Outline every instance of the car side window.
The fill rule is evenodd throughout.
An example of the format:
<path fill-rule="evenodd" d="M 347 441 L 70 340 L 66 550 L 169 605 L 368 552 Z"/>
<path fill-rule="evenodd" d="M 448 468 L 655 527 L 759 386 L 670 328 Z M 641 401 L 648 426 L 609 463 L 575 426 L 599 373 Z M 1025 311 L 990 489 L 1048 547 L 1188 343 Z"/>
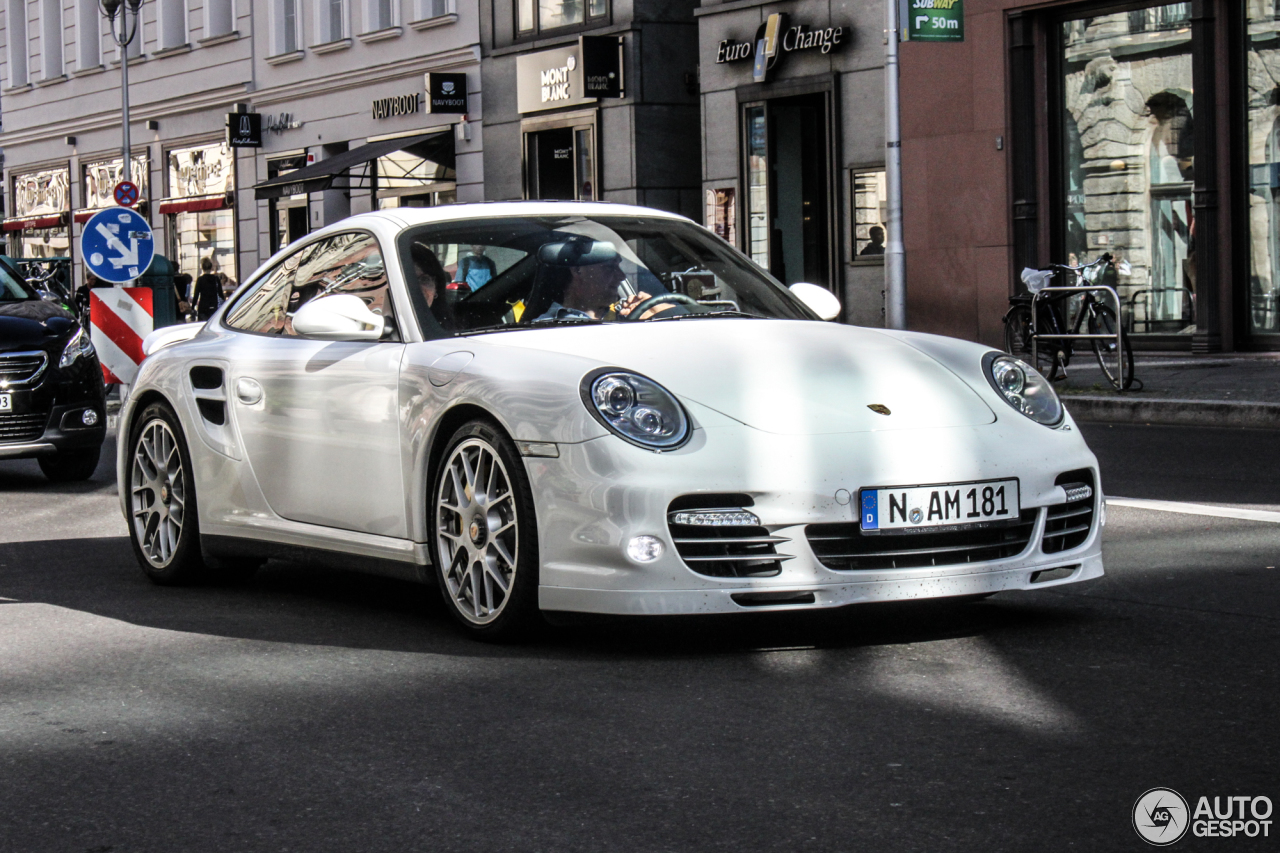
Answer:
<path fill-rule="evenodd" d="M 279 335 L 285 326 L 288 303 L 301 252 L 286 258 L 264 277 L 259 285 L 243 296 L 228 311 L 225 322 L 230 328 L 258 334 Z"/>
<path fill-rule="evenodd" d="M 334 236 L 303 249 L 300 253 L 288 300 L 283 335 L 296 337 L 290 317 L 300 308 L 312 299 L 335 294 L 350 294 L 360 297 L 373 313 L 394 319 L 384 258 L 376 239 L 369 234 L 353 232 Z"/>

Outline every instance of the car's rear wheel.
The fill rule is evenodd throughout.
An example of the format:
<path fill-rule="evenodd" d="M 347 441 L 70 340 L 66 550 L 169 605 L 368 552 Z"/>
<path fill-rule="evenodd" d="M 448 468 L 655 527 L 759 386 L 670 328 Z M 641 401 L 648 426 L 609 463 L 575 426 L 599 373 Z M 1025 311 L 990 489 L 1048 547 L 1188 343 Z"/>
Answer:
<path fill-rule="evenodd" d="M 178 419 L 170 407 L 161 402 L 146 406 L 131 431 L 128 481 L 131 541 L 140 566 L 153 582 L 165 585 L 186 583 L 201 578 L 205 568 L 201 555 L 194 485 L 191 479 L 192 466 Z"/>
<path fill-rule="evenodd" d="M 38 457 L 38 464 L 45 476 L 52 482 L 74 482 L 89 479 L 95 473 L 100 457 L 100 447 L 60 451 L 53 455 Z"/>
<path fill-rule="evenodd" d="M 512 441 L 490 422 L 474 419 L 453 434 L 434 479 L 431 526 L 438 581 L 449 610 L 469 634 L 484 640 L 509 641 L 525 634 L 540 622 L 537 606 L 538 552 L 535 516 L 530 486 L 520 457 Z"/>

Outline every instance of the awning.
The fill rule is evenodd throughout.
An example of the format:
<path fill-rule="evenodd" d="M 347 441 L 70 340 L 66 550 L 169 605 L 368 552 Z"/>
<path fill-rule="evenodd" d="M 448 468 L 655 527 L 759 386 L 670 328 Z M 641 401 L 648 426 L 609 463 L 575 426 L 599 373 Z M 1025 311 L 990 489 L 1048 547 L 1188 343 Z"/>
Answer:
<path fill-rule="evenodd" d="M 59 227 L 65 225 L 67 221 L 67 213 L 38 217 L 18 218 L 3 220 L 3 231 L 18 231 Z"/>
<path fill-rule="evenodd" d="M 231 207 L 231 201 L 228 194 L 220 194 L 213 196 L 208 196 L 177 198 L 166 199 L 159 202 L 158 211 L 161 214 L 208 211 Z"/>
<path fill-rule="evenodd" d="M 367 163 L 395 151 L 408 150 L 418 156 L 451 169 L 457 168 L 452 128 L 426 134 L 372 142 L 332 156 L 305 167 L 265 181 L 254 186 L 256 200 L 261 200 L 321 191 L 331 188 L 335 180 L 352 167 Z"/>
<path fill-rule="evenodd" d="M 96 214 L 104 210 L 111 210 L 115 207 L 104 207 L 106 208 L 83 209 L 74 211 L 73 216 L 74 222 L 81 224 L 85 223 Z M 145 212 L 146 199 L 142 199 L 134 205 L 133 209 L 138 212 L 140 207 L 144 209 L 139 212 Z"/>

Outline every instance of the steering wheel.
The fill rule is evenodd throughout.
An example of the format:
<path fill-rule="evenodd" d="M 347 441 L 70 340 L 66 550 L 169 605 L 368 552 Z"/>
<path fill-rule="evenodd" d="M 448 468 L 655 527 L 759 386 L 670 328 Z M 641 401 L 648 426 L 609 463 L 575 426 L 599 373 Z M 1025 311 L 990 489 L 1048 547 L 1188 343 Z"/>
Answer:
<path fill-rule="evenodd" d="M 640 319 L 643 314 L 653 306 L 667 303 L 691 305 L 698 306 L 698 301 L 686 295 L 675 293 L 668 293 L 650 297 L 637 304 L 625 315 L 618 316 L 627 321 L 635 321 Z"/>

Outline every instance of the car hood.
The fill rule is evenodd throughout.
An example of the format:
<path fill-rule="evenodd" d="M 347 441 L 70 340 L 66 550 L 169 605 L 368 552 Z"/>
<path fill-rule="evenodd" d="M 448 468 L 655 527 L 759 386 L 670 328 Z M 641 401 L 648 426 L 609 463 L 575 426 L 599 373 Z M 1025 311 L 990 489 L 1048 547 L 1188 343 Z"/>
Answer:
<path fill-rule="evenodd" d="M 0 350 L 35 345 L 43 347 L 56 343 L 59 339 L 68 337 L 78 325 L 74 316 L 63 308 L 41 300 L 29 300 L 16 302 L 0 302 Z"/>
<path fill-rule="evenodd" d="M 485 336 L 488 343 L 576 355 L 607 365 L 633 370 L 656 380 L 684 400 L 695 402 L 757 429 L 771 433 L 803 435 L 968 426 L 992 423 L 996 416 L 972 388 L 934 358 L 890 336 L 872 329 L 811 321 L 758 320 L 723 318 L 530 330 Z M 883 407 L 889 414 L 877 413 L 871 406 Z"/>

